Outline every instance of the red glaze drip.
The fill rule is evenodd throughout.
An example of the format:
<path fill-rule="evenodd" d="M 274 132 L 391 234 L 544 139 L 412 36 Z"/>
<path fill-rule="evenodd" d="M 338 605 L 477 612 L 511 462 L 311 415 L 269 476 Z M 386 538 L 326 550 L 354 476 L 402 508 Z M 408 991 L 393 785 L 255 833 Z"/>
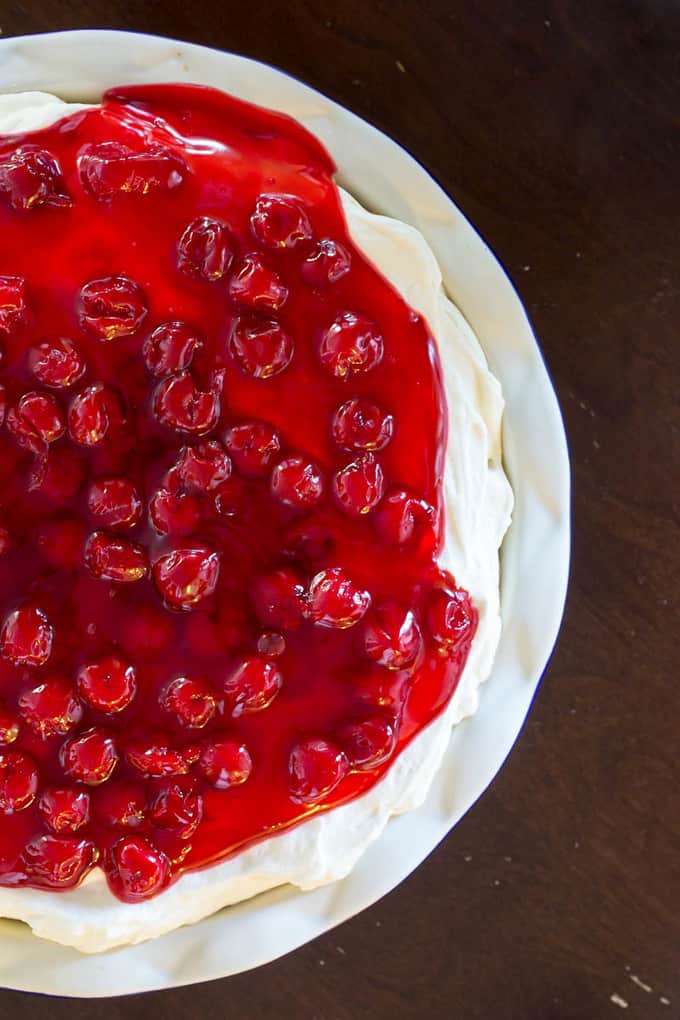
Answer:
<path fill-rule="evenodd" d="M 351 243 L 327 153 L 297 122 L 204 88 L 167 85 L 114 89 L 99 109 L 70 116 L 45 131 L 0 139 L 0 383 L 5 422 L 0 432 L 1 545 L 0 554 L 0 884 L 71 889 L 98 860 L 117 896 L 132 902 L 155 894 L 184 871 L 205 866 L 368 790 L 412 737 L 441 711 L 455 690 L 478 619 L 468 597 L 435 565 L 443 536 L 442 482 L 446 418 L 437 352 L 425 325 Z"/>

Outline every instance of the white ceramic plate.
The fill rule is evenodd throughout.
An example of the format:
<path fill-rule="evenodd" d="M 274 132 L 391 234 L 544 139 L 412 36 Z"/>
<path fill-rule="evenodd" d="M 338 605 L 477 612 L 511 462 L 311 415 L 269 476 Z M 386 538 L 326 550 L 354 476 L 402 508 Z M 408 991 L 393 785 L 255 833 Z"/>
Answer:
<path fill-rule="evenodd" d="M 244 971 L 283 955 L 368 907 L 401 882 L 438 844 L 491 782 L 517 738 L 556 638 L 562 615 L 568 575 L 570 536 L 570 485 L 567 447 L 558 404 L 523 307 L 499 263 L 448 196 L 407 152 L 372 126 L 309 87 L 275 69 L 237 55 L 161 38 L 111 31 L 88 31 L 0 39 L 0 91 L 47 90 L 69 100 L 97 101 L 108 86 L 137 82 L 190 81 L 219 87 L 252 102 L 293 114 L 325 143 L 339 167 L 339 180 L 369 208 L 408 221 L 422 232 L 438 257 L 447 290 L 473 327 L 504 390 L 507 405 L 504 435 L 504 460 L 515 494 L 514 520 L 502 549 L 502 613 L 504 630 L 492 675 L 484 686 L 477 715 L 455 728 L 443 765 L 422 808 L 393 820 L 346 879 L 306 894 L 285 886 L 147 943 L 91 957 L 36 938 L 25 925 L 0 920 L 0 984 L 16 989 L 72 996 L 104 996 L 184 985 Z"/>

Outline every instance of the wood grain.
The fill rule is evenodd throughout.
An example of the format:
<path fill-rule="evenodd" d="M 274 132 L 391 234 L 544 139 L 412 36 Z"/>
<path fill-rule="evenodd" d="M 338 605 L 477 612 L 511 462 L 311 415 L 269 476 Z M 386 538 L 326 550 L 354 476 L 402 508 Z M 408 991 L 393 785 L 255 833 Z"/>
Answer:
<path fill-rule="evenodd" d="M 260 971 L 192 989 L 100 1003 L 75 1003 L 0 992 L 0 1018 L 143 1018 L 156 1011 L 171 1019 L 224 1017 L 318 1020 L 439 1020 L 598 1020 L 622 1015 L 643 1020 L 680 1017 L 680 776 L 677 756 L 680 533 L 680 231 L 680 7 L 671 0 L 467 0 L 353 0 L 321 4 L 295 0 L 251 3 L 109 0 L 3 0 L 0 25 L 5 35 L 78 27 L 118 27 L 171 35 L 245 53 L 287 69 L 377 124 L 411 150 L 448 190 L 505 263 L 529 311 L 560 397 L 571 447 L 574 488 L 574 557 L 569 604 L 561 637 L 521 739 L 491 789 L 425 864 L 388 898 L 327 936 Z"/>

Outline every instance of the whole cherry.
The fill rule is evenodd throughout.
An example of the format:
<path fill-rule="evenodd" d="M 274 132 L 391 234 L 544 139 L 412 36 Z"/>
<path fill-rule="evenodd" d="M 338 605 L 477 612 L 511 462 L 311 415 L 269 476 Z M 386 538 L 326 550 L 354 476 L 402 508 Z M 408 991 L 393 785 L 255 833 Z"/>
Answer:
<path fill-rule="evenodd" d="M 349 770 L 349 761 L 344 751 L 332 742 L 321 738 L 308 738 L 295 745 L 291 751 L 288 764 L 291 799 L 299 803 L 310 804 L 317 802 L 327 796 L 338 786 Z"/>

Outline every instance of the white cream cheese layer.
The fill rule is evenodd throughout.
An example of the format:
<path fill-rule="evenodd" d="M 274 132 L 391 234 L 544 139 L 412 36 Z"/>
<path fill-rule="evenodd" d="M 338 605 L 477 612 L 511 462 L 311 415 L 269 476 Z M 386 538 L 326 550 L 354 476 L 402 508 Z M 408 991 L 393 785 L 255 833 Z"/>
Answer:
<path fill-rule="evenodd" d="M 227 861 L 184 876 L 154 900 L 133 905 L 122 903 L 112 895 L 99 868 L 92 872 L 78 889 L 65 893 L 0 888 L 0 916 L 26 921 L 37 935 L 91 953 L 149 939 L 204 917 L 265 890 L 287 883 L 306 890 L 345 877 L 368 846 L 380 835 L 390 817 L 418 807 L 423 802 L 448 744 L 452 726 L 476 711 L 479 685 L 489 676 L 500 634 L 498 551 L 511 517 L 512 493 L 501 464 L 501 425 L 503 401 L 499 384 L 489 370 L 480 345 L 463 316 L 444 294 L 439 267 L 421 233 L 400 221 L 368 212 L 346 192 L 340 191 L 351 238 L 412 307 L 424 315 L 437 342 L 443 369 L 449 420 L 449 433 L 445 467 L 446 540 L 440 563 L 471 593 L 480 613 L 478 631 L 458 687 L 446 710 L 407 746 L 376 786 L 350 803 L 314 817 L 291 830 L 259 843 Z M 39 129 L 84 107 L 41 93 L 0 96 L 0 135 Z"/>

